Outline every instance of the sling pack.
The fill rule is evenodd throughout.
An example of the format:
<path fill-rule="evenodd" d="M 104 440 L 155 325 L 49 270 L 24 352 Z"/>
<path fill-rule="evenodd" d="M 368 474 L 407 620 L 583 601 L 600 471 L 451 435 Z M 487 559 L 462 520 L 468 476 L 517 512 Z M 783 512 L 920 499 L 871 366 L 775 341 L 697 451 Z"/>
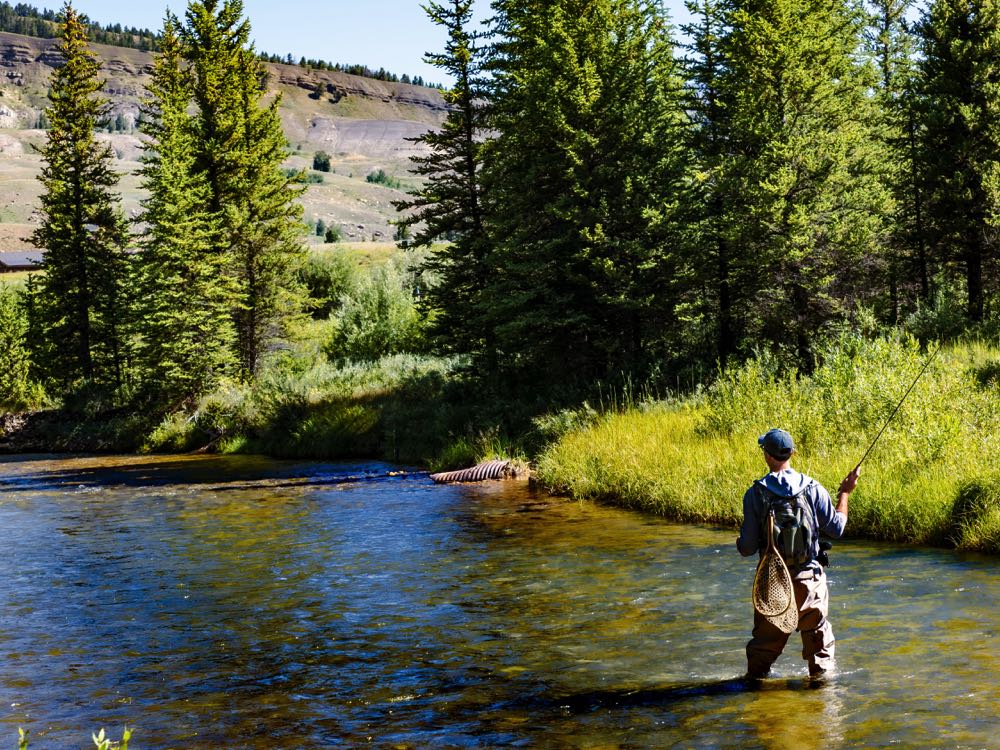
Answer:
<path fill-rule="evenodd" d="M 816 524 L 812 506 L 805 496 L 812 482 L 805 485 L 799 493 L 793 496 L 777 495 L 759 481 L 755 485 L 761 506 L 761 539 L 766 539 L 766 525 L 769 517 L 773 512 L 775 542 L 780 555 L 790 569 L 803 567 L 814 559 L 813 546 Z"/>

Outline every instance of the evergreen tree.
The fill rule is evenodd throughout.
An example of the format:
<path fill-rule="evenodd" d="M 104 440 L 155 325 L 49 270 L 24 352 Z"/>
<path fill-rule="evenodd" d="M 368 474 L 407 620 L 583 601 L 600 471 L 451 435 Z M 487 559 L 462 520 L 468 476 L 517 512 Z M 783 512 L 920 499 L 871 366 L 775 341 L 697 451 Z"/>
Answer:
<path fill-rule="evenodd" d="M 935 0 L 920 24 L 922 95 L 921 120 L 922 157 L 926 167 L 928 226 L 931 242 L 940 263 L 962 265 L 967 295 L 967 315 L 971 321 L 983 320 L 986 309 L 988 271 L 995 271 L 1000 213 L 1000 55 L 1000 4 L 995 0 Z"/>
<path fill-rule="evenodd" d="M 688 252 L 679 257 L 682 262 L 672 275 L 683 287 L 678 295 L 679 306 L 688 310 L 684 318 L 694 339 L 690 344 L 697 355 L 699 338 L 714 339 L 709 347 L 723 370 L 737 349 L 741 332 L 737 311 L 744 307 L 747 301 L 738 299 L 741 289 L 737 281 L 739 269 L 747 260 L 734 256 L 738 248 L 729 240 L 728 229 L 735 218 L 731 210 L 741 199 L 726 170 L 731 146 L 723 79 L 726 68 L 722 45 L 727 29 L 722 5 L 715 0 L 688 0 L 687 8 L 694 20 L 684 27 L 688 53 L 684 61 L 688 94 L 685 108 L 691 118 L 690 147 L 694 178 L 689 181 L 681 202 L 686 230 L 683 234 Z"/>
<path fill-rule="evenodd" d="M 492 272 L 481 305 L 504 353 L 500 360 L 512 369 L 514 387 L 588 388 L 599 380 L 637 371 L 650 361 L 649 342 L 660 338 L 653 301 L 663 285 L 660 270 L 664 248 L 649 212 L 663 209 L 678 184 L 681 156 L 679 88 L 671 38 L 658 3 L 635 0 L 562 0 L 550 3 L 496 0 L 497 36 L 491 125 L 497 134 L 488 149 L 484 181 L 489 199 Z"/>
<path fill-rule="evenodd" d="M 138 355 L 146 382 L 163 399 L 170 402 L 206 392 L 234 365 L 232 311 L 235 304 L 235 290 L 227 255 L 220 247 L 220 216 L 209 210 L 210 191 L 206 174 L 195 169 L 196 148 L 193 118 L 187 113 L 191 97 L 191 80 L 183 64 L 176 17 L 167 14 L 144 109 L 142 132 L 149 137 L 142 173 L 149 196 L 144 202 L 141 220 L 147 227 L 140 256 L 139 303 L 142 336 Z"/>
<path fill-rule="evenodd" d="M 313 164 L 313 169 L 318 171 L 329 172 L 331 171 L 331 158 L 329 154 L 324 151 L 318 151 L 314 153 Z"/>
<path fill-rule="evenodd" d="M 721 44 L 726 66 L 723 82 L 729 130 L 726 169 L 727 195 L 733 196 L 727 239 L 740 266 L 731 268 L 734 285 L 740 287 L 747 344 L 761 338 L 777 346 L 792 345 L 800 367 L 812 366 L 812 343 L 827 323 L 845 315 L 845 305 L 861 295 L 868 283 L 863 264 L 876 255 L 887 200 L 872 163 L 879 157 L 870 130 L 869 78 L 856 58 L 860 43 L 861 20 L 855 7 L 842 0 L 734 0 L 727 7 L 727 33 Z"/>
<path fill-rule="evenodd" d="M 209 187 L 209 208 L 221 221 L 220 249 L 230 255 L 229 267 L 235 276 L 238 297 L 234 317 L 239 374 L 245 379 L 256 375 L 270 343 L 283 333 L 286 322 L 299 313 L 303 299 L 293 272 L 303 256 L 301 210 L 295 199 L 303 189 L 281 169 L 287 147 L 278 112 L 279 97 L 265 103 L 264 70 L 249 41 L 250 25 L 244 18 L 241 0 L 206 0 L 190 2 L 181 38 L 193 78 L 193 97 L 196 105 L 195 134 L 199 148 L 195 157 L 195 169 L 205 174 Z"/>
<path fill-rule="evenodd" d="M 456 84 L 443 95 L 451 108 L 440 130 L 431 130 L 413 140 L 428 147 L 430 154 L 413 158 L 414 172 L 427 179 L 414 199 L 393 203 L 398 210 L 410 212 L 399 222 L 398 235 L 413 226 L 418 229 L 407 241 L 409 247 L 425 246 L 434 248 L 425 266 L 437 275 L 439 283 L 429 289 L 422 301 L 426 309 L 440 311 L 433 319 L 433 336 L 446 351 L 485 355 L 490 362 L 495 353 L 491 334 L 482 323 L 481 295 L 490 274 L 480 180 L 486 111 L 482 78 L 483 49 L 478 45 L 480 36 L 470 29 L 474 4 L 469 0 L 452 0 L 446 4 L 432 2 L 424 7 L 431 19 L 449 33 L 444 52 L 426 56 L 426 61 L 453 77 Z"/>
<path fill-rule="evenodd" d="M 883 150 L 876 167 L 881 180 L 894 199 L 894 209 L 885 233 L 887 285 L 889 293 L 888 319 L 894 324 L 899 320 L 901 305 L 909 298 L 927 298 L 929 293 L 923 222 L 923 202 L 920 173 L 921 167 L 916 146 L 914 39 L 906 25 L 906 15 L 912 0 L 872 0 L 865 40 L 877 74 L 874 120 L 874 131 Z"/>
<path fill-rule="evenodd" d="M 53 72 L 46 115 L 49 125 L 42 153 L 42 222 L 32 237 L 35 245 L 46 249 L 44 269 L 36 297 L 40 344 L 36 359 L 44 374 L 64 391 L 82 379 L 101 385 L 119 387 L 124 382 L 127 359 L 126 325 L 128 313 L 126 282 L 129 270 L 125 249 L 128 234 L 113 191 L 119 180 L 111 166 L 114 157 L 109 146 L 95 140 L 94 131 L 107 115 L 107 101 L 97 95 L 103 86 L 98 77 L 99 64 L 87 46 L 85 26 L 69 3 L 64 8 L 65 24 L 58 50 L 65 63 Z"/>

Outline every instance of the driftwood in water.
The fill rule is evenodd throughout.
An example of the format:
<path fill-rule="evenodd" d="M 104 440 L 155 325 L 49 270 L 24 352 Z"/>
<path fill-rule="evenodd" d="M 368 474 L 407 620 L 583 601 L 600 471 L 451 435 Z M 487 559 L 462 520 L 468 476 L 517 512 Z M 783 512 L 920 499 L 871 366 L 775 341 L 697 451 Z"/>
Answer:
<path fill-rule="evenodd" d="M 502 460 L 494 459 L 466 469 L 431 474 L 430 478 L 437 483 L 464 482 L 515 478 L 521 474 L 519 467 L 509 460 Z"/>

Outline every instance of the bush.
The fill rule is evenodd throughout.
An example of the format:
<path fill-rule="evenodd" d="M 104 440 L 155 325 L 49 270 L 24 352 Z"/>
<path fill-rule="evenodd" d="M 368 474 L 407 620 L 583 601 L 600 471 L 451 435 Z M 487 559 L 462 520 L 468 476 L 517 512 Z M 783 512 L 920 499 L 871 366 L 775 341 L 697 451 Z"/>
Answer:
<path fill-rule="evenodd" d="M 312 168 L 318 171 L 327 172 L 327 173 L 331 171 L 331 158 L 329 154 L 324 151 L 317 151 L 314 155 Z"/>
<path fill-rule="evenodd" d="M 325 181 L 323 175 L 312 174 L 294 169 L 289 168 L 282 170 L 286 177 L 296 183 L 303 184 L 323 184 Z"/>
<path fill-rule="evenodd" d="M 325 319 L 339 306 L 342 298 L 353 293 L 359 283 L 359 275 L 356 265 L 346 252 L 324 251 L 309 254 L 299 270 L 300 281 L 306 289 L 309 297 L 309 311 L 314 319 Z"/>
<path fill-rule="evenodd" d="M 338 368 L 325 361 L 315 362 L 304 370 L 282 366 L 267 370 L 239 408 L 229 408 L 224 440 L 219 443 L 220 450 L 265 453 L 276 456 L 337 458 L 382 457 L 394 460 L 426 461 L 440 449 L 455 419 L 444 394 L 455 362 L 437 358 L 400 355 L 371 362 L 350 363 Z M 224 394 L 214 394 L 207 400 L 213 403 L 232 403 Z M 214 424 L 221 427 L 217 415 Z"/>
<path fill-rule="evenodd" d="M 907 316 L 904 322 L 904 328 L 922 341 L 935 340 L 954 340 L 966 331 L 968 324 L 965 309 L 961 303 L 962 295 L 951 290 L 938 289 L 931 304 L 918 307 L 916 311 Z"/>
<path fill-rule="evenodd" d="M 31 362 L 26 340 L 29 324 L 20 293 L 8 287 L 4 284 L 0 284 L 0 409 L 19 411 L 39 405 L 44 399 L 44 392 L 41 385 L 31 377 Z"/>
<path fill-rule="evenodd" d="M 365 180 L 369 183 L 383 185 L 387 187 L 399 190 L 402 186 L 400 180 L 389 175 L 382 168 L 368 174 Z"/>
<path fill-rule="evenodd" d="M 423 324 L 412 293 L 413 277 L 396 261 L 390 261 L 374 269 L 369 277 L 362 280 L 355 290 L 344 297 L 340 308 L 334 312 L 335 330 L 323 350 L 332 361 L 348 360 L 373 361 L 388 355 L 421 351 L 423 347 Z"/>
<path fill-rule="evenodd" d="M 230 440 L 243 438 L 260 421 L 251 387 L 247 385 L 225 382 L 214 391 L 200 399 L 193 413 L 177 413 L 169 415 L 155 428 L 142 445 L 142 450 L 149 452 L 170 451 L 187 451 L 211 447 L 222 451 Z"/>

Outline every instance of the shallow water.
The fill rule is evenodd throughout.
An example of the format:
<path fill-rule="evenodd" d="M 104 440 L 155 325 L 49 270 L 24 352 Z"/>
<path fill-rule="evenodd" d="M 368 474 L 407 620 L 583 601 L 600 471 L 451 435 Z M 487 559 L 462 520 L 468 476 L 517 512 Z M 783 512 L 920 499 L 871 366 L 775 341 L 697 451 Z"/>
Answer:
<path fill-rule="evenodd" d="M 740 558 L 733 545 L 736 532 L 671 524 L 645 515 L 549 497 L 516 482 L 436 487 L 423 475 L 387 476 L 390 465 L 297 463 L 245 457 L 12 458 L 0 459 L 0 519 L 5 553 L 0 559 L 0 743 L 14 744 L 18 725 L 30 729 L 33 748 L 86 747 L 91 732 L 103 726 L 117 738 L 124 723 L 135 728 L 132 748 L 507 747 L 586 748 L 995 748 L 1000 682 L 997 605 L 1000 575 L 995 559 L 862 543 L 839 543 L 833 551 L 831 616 L 838 639 L 839 674 L 819 687 L 809 686 L 794 634 L 773 678 L 752 691 L 740 681 L 751 618 L 749 596 L 754 561 Z"/>

